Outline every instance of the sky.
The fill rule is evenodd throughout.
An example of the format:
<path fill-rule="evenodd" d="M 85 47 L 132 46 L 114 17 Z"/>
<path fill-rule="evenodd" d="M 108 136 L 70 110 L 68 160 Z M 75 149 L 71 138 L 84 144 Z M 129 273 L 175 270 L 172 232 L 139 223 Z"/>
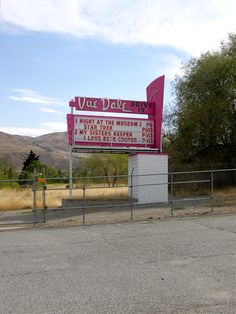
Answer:
<path fill-rule="evenodd" d="M 146 87 L 157 77 L 165 74 L 165 85 L 164 108 L 168 107 L 173 100 L 171 93 L 171 83 L 176 75 L 181 75 L 181 66 L 193 57 L 199 57 L 202 53 L 219 49 L 220 43 L 227 40 L 229 33 L 236 32 L 236 24 L 235 20 L 236 0 L 74 0 L 0 0 L 0 131 L 12 134 L 25 135 L 34 137 L 53 132 L 66 131 L 66 114 L 71 112 L 67 103 L 76 96 L 120 98 L 134 100 L 146 100 Z"/>

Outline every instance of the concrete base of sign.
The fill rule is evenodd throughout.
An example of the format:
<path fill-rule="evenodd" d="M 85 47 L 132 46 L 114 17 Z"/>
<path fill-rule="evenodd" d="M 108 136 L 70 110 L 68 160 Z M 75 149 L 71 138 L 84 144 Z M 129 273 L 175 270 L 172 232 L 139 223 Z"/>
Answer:
<path fill-rule="evenodd" d="M 129 186 L 131 186 L 131 181 L 132 179 L 133 191 L 133 198 L 138 200 L 138 203 L 142 204 L 147 203 L 168 202 L 168 156 L 163 154 L 137 154 L 135 155 L 130 155 L 128 161 L 129 182 Z M 131 196 L 131 188 L 129 188 L 129 196 Z M 134 176 L 131 177 L 132 171 Z"/>

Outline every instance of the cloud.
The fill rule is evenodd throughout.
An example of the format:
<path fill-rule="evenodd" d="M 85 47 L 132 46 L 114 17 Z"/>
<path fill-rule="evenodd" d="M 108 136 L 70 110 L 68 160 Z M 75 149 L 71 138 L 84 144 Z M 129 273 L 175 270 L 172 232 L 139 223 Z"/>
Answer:
<path fill-rule="evenodd" d="M 176 75 L 180 75 L 182 72 L 182 68 L 183 62 L 182 58 L 174 54 L 166 53 L 164 54 L 162 54 L 159 58 L 159 63 L 156 67 L 156 69 L 154 69 L 155 73 L 159 71 L 160 69 L 160 63 L 161 65 L 163 74 L 164 72 L 167 79 L 168 77 L 168 80 L 173 80 Z"/>
<path fill-rule="evenodd" d="M 12 95 L 8 97 L 10 99 L 15 101 L 27 103 L 40 105 L 43 106 L 65 106 L 65 102 L 63 102 L 55 98 L 53 98 L 45 96 L 42 95 L 33 90 L 27 89 L 12 89 L 11 91 L 15 93 L 17 95 Z"/>
<path fill-rule="evenodd" d="M 190 1 L 184 0 L 112 0 L 39 0 L 35 1 L 29 0 L 7 0 L 2 3 L 2 30 L 6 25 L 11 25 L 18 29 L 22 29 L 39 32 L 50 32 L 68 34 L 83 38 L 87 37 L 105 40 L 114 43 L 131 44 L 168 45 L 195 55 L 205 51 L 218 48 L 221 41 L 226 39 L 228 32 L 236 32 L 235 21 L 236 4 L 235 0 L 194 0 Z"/>
<path fill-rule="evenodd" d="M 39 108 L 39 112 L 40 111 L 47 113 L 57 114 L 61 115 L 65 115 L 65 113 L 60 112 L 50 108 L 41 107 L 43 108 Z"/>
<path fill-rule="evenodd" d="M 10 134 L 14 135 L 18 134 L 17 135 L 29 136 L 34 137 L 39 136 L 45 134 L 52 133 L 53 131 L 46 129 L 35 128 L 31 128 L 13 127 L 0 127 L 0 131 Z"/>
<path fill-rule="evenodd" d="M 14 134 L 28 136 L 34 137 L 55 132 L 63 132 L 67 130 L 67 126 L 66 123 L 60 123 L 48 122 L 44 122 L 46 123 L 41 123 L 39 126 L 39 128 L 33 128 L 13 127 L 0 127 L 0 131 L 11 134 L 16 135 Z"/>
<path fill-rule="evenodd" d="M 41 125 L 42 127 L 48 129 L 46 130 L 50 130 L 51 131 L 47 133 L 54 132 L 63 132 L 67 130 L 67 126 L 66 123 L 50 122 L 45 122 L 41 123 Z"/>

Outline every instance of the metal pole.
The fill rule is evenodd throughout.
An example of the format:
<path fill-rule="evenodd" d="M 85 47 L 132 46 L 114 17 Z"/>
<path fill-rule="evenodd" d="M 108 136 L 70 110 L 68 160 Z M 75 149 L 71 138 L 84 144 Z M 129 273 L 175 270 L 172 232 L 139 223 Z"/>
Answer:
<path fill-rule="evenodd" d="M 133 221 L 133 174 L 134 168 L 132 168 L 130 182 L 130 189 L 131 203 L 131 207 L 130 205 L 131 211 L 131 221 Z"/>
<path fill-rule="evenodd" d="M 83 212 L 83 226 L 85 223 L 85 200 L 86 186 L 84 181 L 83 186 L 83 210 L 82 208 Z"/>
<path fill-rule="evenodd" d="M 44 180 L 42 188 L 43 202 L 43 222 L 46 223 L 46 207 L 47 209 L 46 202 L 46 190 L 45 175 L 45 169 L 43 169 L 43 176 Z"/>
<path fill-rule="evenodd" d="M 163 131 L 161 127 L 161 131 L 160 142 L 160 153 L 162 153 L 162 149 L 163 137 Z"/>
<path fill-rule="evenodd" d="M 69 145 L 69 197 L 72 197 L 73 181 L 73 158 L 72 151 L 74 143 L 74 137 L 73 135 L 72 141 L 72 145 Z M 71 113 L 73 116 L 73 107 L 71 107 Z"/>
<path fill-rule="evenodd" d="M 70 144 L 69 151 L 69 196 L 72 197 L 73 181 L 73 160 L 72 151 L 72 147 Z"/>
<path fill-rule="evenodd" d="M 32 189 L 33 193 L 33 206 L 32 215 L 33 225 L 35 225 L 37 221 L 36 220 L 36 199 L 37 185 L 37 181 L 35 169 L 34 170 L 33 185 Z"/>
<path fill-rule="evenodd" d="M 44 182 L 43 184 L 42 190 L 43 196 L 43 222 L 46 223 L 46 208 L 47 210 L 46 201 L 46 186 Z"/>
<path fill-rule="evenodd" d="M 212 169 L 211 171 L 211 212 L 213 212 L 214 198 L 214 173 Z"/>
<path fill-rule="evenodd" d="M 171 186 L 171 216 L 173 216 L 173 173 L 171 173 L 171 177 L 169 178 L 171 178 L 170 182 Z"/>

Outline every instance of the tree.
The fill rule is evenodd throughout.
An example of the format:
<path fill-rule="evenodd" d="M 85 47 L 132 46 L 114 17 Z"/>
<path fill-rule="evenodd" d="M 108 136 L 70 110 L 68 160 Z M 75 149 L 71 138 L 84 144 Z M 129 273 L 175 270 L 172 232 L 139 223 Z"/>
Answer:
<path fill-rule="evenodd" d="M 31 150 L 27 157 L 23 163 L 22 171 L 21 172 L 19 176 L 20 181 L 21 180 L 26 179 L 30 179 L 35 175 L 39 177 L 40 176 L 45 175 L 45 177 L 47 177 L 54 178 L 63 176 L 63 175 L 62 171 L 56 169 L 46 164 L 41 163 L 39 159 L 39 155 L 37 155 Z M 22 180 L 22 185 L 26 184 L 26 182 Z"/>
<path fill-rule="evenodd" d="M 5 160 L 1 158 L 0 159 L 0 180 L 12 180 L 17 179 L 17 176 L 16 169 L 10 164 Z M 0 182 L 0 187 L 13 187 L 17 186 L 16 182 Z"/>
<path fill-rule="evenodd" d="M 36 175 L 36 170 L 38 173 L 39 167 L 40 169 L 41 164 L 39 160 L 39 155 L 37 155 L 31 150 L 26 159 L 24 160 L 22 169 L 19 175 L 19 180 L 28 179 L 32 179 L 33 175 L 34 177 L 34 171 Z M 20 181 L 20 184 L 23 185 L 27 184 L 27 181 Z"/>
<path fill-rule="evenodd" d="M 29 154 L 23 163 L 23 166 L 22 171 L 28 170 L 30 166 L 32 166 L 33 161 L 34 162 L 38 162 L 39 160 L 39 155 L 37 155 L 31 150 Z"/>
<path fill-rule="evenodd" d="M 128 171 L 128 164 L 127 155 L 119 154 L 105 154 L 95 153 L 88 158 L 81 160 L 75 170 L 75 175 L 82 176 L 106 176 L 106 180 L 109 187 L 114 186 L 117 182 L 119 176 L 123 175 L 127 175 Z"/>
<path fill-rule="evenodd" d="M 169 150 L 173 160 L 187 163 L 200 162 L 223 162 L 225 163 L 236 162 L 236 34 L 230 34 L 227 43 L 222 43 L 219 51 L 202 54 L 199 58 L 192 58 L 183 68 L 183 75 L 176 78 L 174 82 L 175 99 L 176 106 L 173 114 L 174 130 L 169 136 L 169 141 L 166 148 Z"/>

